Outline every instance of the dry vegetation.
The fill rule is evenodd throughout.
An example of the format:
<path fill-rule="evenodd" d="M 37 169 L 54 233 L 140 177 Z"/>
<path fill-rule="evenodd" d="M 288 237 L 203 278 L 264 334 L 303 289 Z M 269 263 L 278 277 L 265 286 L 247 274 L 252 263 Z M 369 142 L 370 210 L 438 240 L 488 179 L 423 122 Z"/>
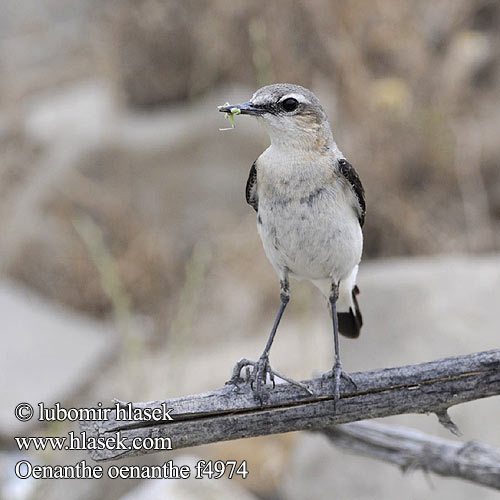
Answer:
<path fill-rule="evenodd" d="M 359 171 L 366 187 L 368 206 L 365 258 L 447 252 L 482 252 L 499 250 L 500 182 L 500 3 L 486 0 L 367 1 L 255 2 L 217 0 L 166 2 L 157 0 L 88 2 L 45 0 L 20 13 L 12 0 L 2 30 L 2 61 L 7 71 L 2 81 L 0 139 L 2 241 L 0 245 L 3 272 L 68 305 L 100 316 L 111 311 L 113 301 L 102 288 L 102 277 L 74 225 L 81 216 L 89 216 L 102 231 L 104 244 L 114 259 L 133 311 L 152 315 L 160 325 L 172 320 L 184 272 L 197 240 L 207 239 L 213 256 L 207 277 L 211 286 L 224 290 L 227 271 L 241 284 L 250 278 L 274 283 L 250 268 L 262 262 L 251 211 L 247 211 L 241 194 L 245 176 L 222 157 L 214 141 L 228 141 L 217 136 L 188 131 L 174 146 L 133 148 L 105 135 L 115 124 L 104 111 L 95 121 L 105 130 L 95 141 L 76 112 L 67 124 L 68 134 L 44 135 L 51 122 L 31 120 L 34 106 L 43 105 L 45 92 L 52 97 L 84 79 L 97 78 L 111 87 L 111 108 L 138 110 L 145 121 L 167 105 L 181 110 L 223 85 L 243 84 L 250 90 L 270 81 L 292 81 L 313 88 L 326 103 L 339 145 Z M 262 147 L 249 141 L 244 153 L 250 160 Z M 220 101 L 213 102 L 213 131 L 221 126 L 214 108 Z M 222 307 L 216 293 L 212 299 Z M 37 43 L 39 52 L 29 51 Z"/>

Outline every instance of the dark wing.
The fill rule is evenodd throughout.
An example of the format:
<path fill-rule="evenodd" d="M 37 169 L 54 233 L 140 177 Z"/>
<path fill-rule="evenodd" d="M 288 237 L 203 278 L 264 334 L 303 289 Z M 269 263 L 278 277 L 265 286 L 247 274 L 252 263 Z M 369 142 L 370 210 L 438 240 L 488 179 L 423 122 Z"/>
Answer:
<path fill-rule="evenodd" d="M 358 201 L 359 207 L 358 219 L 361 227 L 363 226 L 365 217 L 366 209 L 366 205 L 364 191 L 361 181 L 355 169 L 348 161 L 344 159 L 340 159 L 338 162 L 340 172 L 347 181 L 356 196 Z"/>
<path fill-rule="evenodd" d="M 250 170 L 249 175 L 246 186 L 246 199 L 247 203 L 253 207 L 256 212 L 258 211 L 258 207 L 257 184 L 257 179 L 256 162 L 254 162 Z"/>

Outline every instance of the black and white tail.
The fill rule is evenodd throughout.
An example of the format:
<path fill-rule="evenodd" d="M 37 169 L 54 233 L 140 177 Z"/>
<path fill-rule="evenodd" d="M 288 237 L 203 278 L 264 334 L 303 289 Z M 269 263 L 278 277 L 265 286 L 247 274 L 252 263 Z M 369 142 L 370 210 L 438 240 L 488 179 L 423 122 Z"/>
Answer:
<path fill-rule="evenodd" d="M 337 314 L 338 318 L 339 332 L 346 337 L 351 338 L 358 338 L 363 322 L 362 317 L 357 299 L 359 293 L 359 289 L 356 284 L 358 266 L 355 266 L 350 276 L 346 279 L 340 282 L 339 291 L 339 296 L 337 302 Z M 331 287 L 331 283 L 327 280 L 314 280 L 313 282 L 322 292 L 328 300 Z"/>
<path fill-rule="evenodd" d="M 339 332 L 343 335 L 350 338 L 358 338 L 363 322 L 358 302 L 356 297 L 359 293 L 359 289 L 356 284 L 351 292 L 352 307 L 350 305 L 348 312 L 338 311 L 337 315 L 338 317 Z"/>

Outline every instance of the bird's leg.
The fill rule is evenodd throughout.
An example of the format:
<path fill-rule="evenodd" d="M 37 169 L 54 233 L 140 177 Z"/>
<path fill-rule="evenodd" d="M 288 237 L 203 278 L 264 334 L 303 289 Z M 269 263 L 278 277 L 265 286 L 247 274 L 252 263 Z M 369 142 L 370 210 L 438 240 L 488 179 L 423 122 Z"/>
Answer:
<path fill-rule="evenodd" d="M 287 277 L 280 281 L 280 298 L 281 300 L 279 309 L 263 353 L 257 363 L 255 377 L 255 392 L 259 397 L 261 393 L 262 384 L 265 384 L 267 380 L 267 374 L 269 373 L 270 379 L 274 387 L 274 375 L 269 363 L 269 352 L 273 342 L 278 327 L 287 304 L 288 304 L 290 298 L 289 285 Z"/>
<path fill-rule="evenodd" d="M 354 388 L 358 388 L 351 377 L 347 373 L 343 371 L 340 358 L 339 344 L 338 320 L 336 306 L 339 294 L 339 284 L 334 282 L 333 281 L 329 298 L 332 316 L 334 338 L 335 360 L 333 368 L 327 375 L 333 377 L 334 387 L 334 401 L 335 407 L 340 398 L 340 379 L 343 378 L 353 384 Z"/>
<path fill-rule="evenodd" d="M 262 402 L 262 387 L 266 384 L 268 375 L 274 387 L 275 383 L 273 378 L 276 376 L 286 381 L 303 389 L 310 394 L 313 394 L 305 385 L 288 378 L 280 374 L 270 367 L 269 360 L 269 353 L 279 324 L 290 298 L 289 285 L 287 277 L 280 281 L 280 293 L 281 303 L 270 334 L 264 350 L 261 356 L 257 362 L 246 359 L 241 360 L 234 366 L 232 378 L 229 383 L 237 384 L 241 379 L 241 370 L 246 367 L 252 366 L 252 373 L 247 372 L 246 380 L 250 382 L 256 398 Z"/>

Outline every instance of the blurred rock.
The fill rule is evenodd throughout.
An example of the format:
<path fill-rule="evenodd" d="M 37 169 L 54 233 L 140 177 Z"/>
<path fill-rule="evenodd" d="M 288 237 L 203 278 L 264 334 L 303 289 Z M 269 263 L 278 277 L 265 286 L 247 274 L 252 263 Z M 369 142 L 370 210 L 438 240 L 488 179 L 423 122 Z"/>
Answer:
<path fill-rule="evenodd" d="M 157 499 L 180 500 L 195 500 L 204 499 L 231 500 L 236 498 L 243 500 L 256 500 L 256 497 L 243 488 L 239 480 L 234 478 L 230 480 L 225 477 L 216 480 L 207 478 L 197 479 L 194 476 L 195 469 L 198 458 L 193 456 L 185 455 L 180 455 L 174 462 L 179 466 L 186 465 L 190 466 L 193 475 L 187 479 L 156 479 L 143 481 L 139 486 L 120 498 L 120 500 L 149 500 L 153 498 Z"/>
<path fill-rule="evenodd" d="M 0 285 L 0 315 L 2 319 L 2 343 L 0 369 L 0 378 L 2 382 L 2 399 L 0 409 L 0 438 L 6 439 L 19 434 L 25 435 L 38 424 L 36 417 L 29 422 L 21 422 L 14 418 L 13 411 L 17 403 L 28 402 L 34 407 L 36 416 L 38 402 L 43 402 L 47 405 L 72 399 L 88 384 L 92 382 L 113 349 L 113 330 L 109 327 L 85 317 L 70 312 L 4 280 Z"/>
<path fill-rule="evenodd" d="M 95 79 L 81 82 L 56 91 L 34 94 L 24 105 L 27 111 L 25 121 L 25 132 L 28 139 L 57 147 L 58 141 L 69 141 L 75 145 L 73 147 L 90 149 L 104 140 L 109 132 L 114 129 L 113 123 L 117 116 L 110 87 L 104 81 Z"/>
<path fill-rule="evenodd" d="M 361 263 L 359 283 L 362 293 L 360 297 L 366 321 L 364 349 L 369 342 L 368 352 L 379 352 L 377 356 L 371 358 L 370 367 L 377 367 L 423 361 L 427 358 L 434 358 L 496 348 L 498 344 L 498 332 L 496 304 L 500 303 L 500 254 L 481 256 L 441 256 L 413 259 L 390 259 L 385 261 Z M 377 342 L 392 343 L 397 353 L 397 358 L 390 362 L 382 349 L 377 349 Z"/>

